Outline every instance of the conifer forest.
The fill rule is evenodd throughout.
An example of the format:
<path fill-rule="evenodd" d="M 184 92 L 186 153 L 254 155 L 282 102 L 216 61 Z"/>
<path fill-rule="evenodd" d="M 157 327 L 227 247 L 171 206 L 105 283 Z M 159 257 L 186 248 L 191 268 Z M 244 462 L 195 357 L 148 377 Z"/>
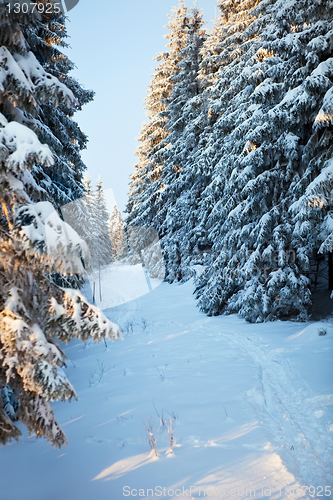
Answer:
<path fill-rule="evenodd" d="M 166 13 L 165 49 L 155 55 L 154 68 L 143 104 L 146 116 L 137 140 L 136 163 L 128 180 L 126 210 L 109 201 L 108 178 L 95 177 L 94 165 L 86 165 L 82 155 L 90 140 L 77 121 L 88 104 L 93 110 L 95 94 L 73 76 L 75 64 L 68 55 L 70 40 L 67 30 L 72 2 L 0 0 L 0 500 L 102 500 L 136 496 L 156 498 L 283 498 L 292 500 L 331 497 L 333 485 L 333 367 L 333 2 L 329 0 L 210 0 L 215 6 L 215 18 L 210 25 L 199 3 L 182 0 Z M 108 47 L 91 36 L 91 43 L 108 58 Z M 110 156 L 110 175 L 121 175 Z M 26 486 L 36 467 L 36 484 Z M 113 67 L 115 78 L 121 78 L 122 68 Z M 85 8 L 82 3 L 74 2 L 76 10 Z M 15 467 L 23 472 L 17 481 Z M 120 99 L 111 93 L 104 99 Z"/>

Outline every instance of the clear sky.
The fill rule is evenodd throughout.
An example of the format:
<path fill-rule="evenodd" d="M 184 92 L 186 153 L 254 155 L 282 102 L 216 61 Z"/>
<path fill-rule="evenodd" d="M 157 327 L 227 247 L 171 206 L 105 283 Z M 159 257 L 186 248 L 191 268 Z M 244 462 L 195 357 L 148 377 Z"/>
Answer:
<path fill-rule="evenodd" d="M 102 0 L 96 1 L 80 0 L 79 4 L 68 13 L 69 21 L 67 25 L 70 48 L 65 51 L 77 67 L 71 74 L 86 88 L 96 91 L 95 101 L 85 106 L 83 110 L 75 115 L 75 119 L 89 138 L 88 149 L 81 154 L 94 185 L 100 175 L 105 189 L 112 189 L 118 206 L 122 212 L 125 208 L 127 198 L 129 177 L 133 171 L 136 160 L 135 151 L 138 145 L 137 138 L 145 118 L 143 102 L 156 63 L 153 59 L 157 53 L 165 50 L 166 39 L 162 36 L 168 32 L 164 27 L 168 21 L 167 16 L 178 2 L 174 0 L 124 0 L 118 1 Z M 198 7 L 203 9 L 208 28 L 215 17 L 216 0 L 198 0 Z M 194 2 L 187 0 L 186 6 L 192 7 Z"/>

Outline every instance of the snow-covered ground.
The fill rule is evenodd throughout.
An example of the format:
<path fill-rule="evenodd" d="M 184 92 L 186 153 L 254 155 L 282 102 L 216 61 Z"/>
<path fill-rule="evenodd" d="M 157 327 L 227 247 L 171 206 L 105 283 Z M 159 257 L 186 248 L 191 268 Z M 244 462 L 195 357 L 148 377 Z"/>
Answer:
<path fill-rule="evenodd" d="M 90 289 L 86 295 L 92 300 L 92 291 L 97 306 L 104 310 L 104 309 L 120 305 L 124 303 L 129 302 L 146 294 L 161 284 L 162 280 L 155 278 L 150 278 L 144 269 L 141 264 L 133 265 L 121 265 L 114 263 L 99 271 L 89 274 L 89 281 Z"/>
<path fill-rule="evenodd" d="M 54 404 L 56 415 L 67 435 L 69 446 L 59 450 L 52 449 L 47 442 L 24 433 L 21 441 L 0 449 L 0 498 L 6 500 L 118 500 L 137 497 L 156 499 L 192 498 L 235 499 L 257 498 L 290 499 L 330 498 L 333 485 L 332 462 L 333 414 L 333 326 L 330 322 L 305 324 L 282 322 L 251 325 L 235 316 L 208 317 L 198 311 L 192 294 L 193 282 L 182 285 L 170 285 L 163 283 L 151 292 L 107 310 L 107 315 L 122 326 L 125 340 L 98 345 L 73 342 L 64 349 L 69 358 L 67 372 L 80 397 L 77 402 Z M 151 423 L 156 441 L 158 457 L 149 449 L 147 429 Z M 174 426 L 174 446 L 171 454 L 168 428 L 171 418 Z M 318 328 L 326 328 L 327 335 L 318 335 Z"/>

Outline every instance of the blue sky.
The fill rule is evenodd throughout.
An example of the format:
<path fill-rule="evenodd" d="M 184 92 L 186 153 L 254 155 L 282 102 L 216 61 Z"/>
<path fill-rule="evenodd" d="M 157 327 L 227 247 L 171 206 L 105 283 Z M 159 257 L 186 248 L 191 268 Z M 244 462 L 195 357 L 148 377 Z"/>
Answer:
<path fill-rule="evenodd" d="M 127 198 L 129 176 L 133 172 L 136 161 L 135 151 L 138 145 L 137 138 L 145 118 L 143 102 L 155 65 L 153 59 L 157 53 L 164 50 L 166 42 L 163 36 L 167 31 L 164 27 L 168 21 L 168 15 L 177 2 L 173 0 L 122 0 L 118 2 L 103 0 L 97 2 L 81 1 L 68 15 L 69 19 L 67 26 L 71 48 L 65 51 L 77 67 L 71 74 L 86 88 L 96 91 L 95 101 L 85 106 L 75 117 L 82 129 L 89 137 L 88 149 L 82 153 L 82 157 L 88 168 L 88 172 L 95 185 L 100 174 L 105 189 L 112 189 L 120 210 L 124 210 Z M 211 26 L 210 20 L 215 17 L 216 0 L 198 0 L 198 7 L 204 9 L 207 26 Z M 194 4 L 188 0 L 186 5 L 190 7 Z"/>

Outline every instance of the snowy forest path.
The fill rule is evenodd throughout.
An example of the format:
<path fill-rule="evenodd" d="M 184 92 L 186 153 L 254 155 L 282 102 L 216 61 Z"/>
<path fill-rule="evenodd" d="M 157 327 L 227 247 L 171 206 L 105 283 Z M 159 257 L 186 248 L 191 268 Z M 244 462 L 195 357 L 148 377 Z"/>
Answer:
<path fill-rule="evenodd" d="M 298 478 L 302 484 L 323 485 L 329 478 L 333 484 L 332 460 L 333 452 L 333 443 L 330 435 L 320 423 L 319 418 L 325 411 L 325 404 L 333 404 L 333 395 L 313 398 L 313 392 L 307 383 L 286 356 L 286 352 L 280 353 L 263 346 L 255 334 L 247 335 L 233 331 L 224 331 L 223 335 L 252 357 L 259 370 L 260 385 L 247 392 L 247 397 L 254 407 L 259 418 L 268 430 L 275 445 L 275 450 L 280 456 L 288 468 L 298 472 Z"/>
<path fill-rule="evenodd" d="M 329 497 L 332 475 L 329 469 L 333 431 L 333 401 L 332 374 L 333 326 L 329 324 L 285 322 L 250 324 L 235 315 L 208 317 L 197 309 L 193 295 L 194 283 L 190 281 L 181 285 L 163 283 L 151 292 L 107 310 L 105 314 L 122 327 L 124 340 L 111 343 L 73 342 L 63 348 L 70 361 L 65 369 L 77 392 L 79 400 L 71 403 L 54 402 L 54 407 L 65 430 L 69 445 L 67 449 L 55 450 L 45 441 L 23 434 L 21 441 L 0 450 L 2 489 L 7 499 L 44 500 L 90 500 L 95 497 L 104 500 L 124 498 L 124 486 L 128 485 L 143 496 L 156 500 L 162 495 L 146 493 L 159 486 L 170 488 L 171 492 L 184 487 L 184 495 L 166 494 L 161 497 L 171 500 L 178 498 L 244 500 L 248 497 L 296 500 Z M 158 457 L 152 456 L 144 423 L 151 422 L 155 433 Z M 170 417 L 174 419 L 174 447 L 171 455 L 168 428 Z M 14 467 L 20 471 L 21 480 L 13 483 L 11 472 Z M 328 331 L 325 336 L 318 336 L 318 326 Z M 312 487 L 318 495 L 312 495 L 306 488 Z M 159 427 L 161 416 L 165 424 Z M 50 483 L 54 489 L 50 497 Z"/>

